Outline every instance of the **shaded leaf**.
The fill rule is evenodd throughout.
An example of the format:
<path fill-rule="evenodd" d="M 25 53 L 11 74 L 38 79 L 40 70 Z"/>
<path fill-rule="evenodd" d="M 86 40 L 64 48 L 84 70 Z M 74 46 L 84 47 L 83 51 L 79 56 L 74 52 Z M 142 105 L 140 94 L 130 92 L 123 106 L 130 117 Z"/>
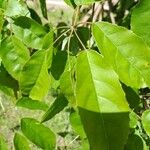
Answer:
<path fill-rule="evenodd" d="M 136 91 L 130 87 L 129 87 L 124 84 L 122 84 L 122 87 L 125 93 L 126 97 L 127 100 L 131 109 L 137 109 L 135 108 L 139 105 L 140 101 L 140 98 L 138 94 L 137 92 L 136 94 Z"/>
<path fill-rule="evenodd" d="M 124 150 L 148 150 L 148 147 L 147 147 L 145 142 L 140 135 L 135 133 L 136 134 L 130 134 L 127 141 L 127 145 L 126 143 L 125 148 Z"/>
<path fill-rule="evenodd" d="M 140 36 L 146 41 L 149 46 L 150 46 L 150 22 L 147 20 L 150 20 L 150 5 L 149 0 L 141 0 L 137 6 L 133 9 L 131 19 L 131 30 L 135 33 Z"/>
<path fill-rule="evenodd" d="M 16 133 L 15 132 L 14 141 L 15 150 L 30 150 L 29 144 L 26 138 L 21 135 L 22 134 Z"/>
<path fill-rule="evenodd" d="M 37 49 L 42 49 L 43 41 L 44 35 L 45 37 L 47 30 L 46 32 L 46 28 L 45 28 L 41 25 L 32 19 L 27 17 L 22 16 L 20 17 L 19 17 L 15 19 L 14 18 L 14 22 L 12 26 L 13 31 L 15 35 L 19 38 L 29 47 Z"/>
<path fill-rule="evenodd" d="M 127 103 L 117 75 L 105 62 L 101 55 L 94 51 L 90 50 L 87 50 L 80 53 L 77 59 L 77 76 L 76 95 L 77 103 L 82 122 L 90 144 L 90 149 L 95 150 L 107 150 L 105 149 L 114 150 L 122 150 L 126 141 L 128 135 L 129 125 L 129 108 Z"/>
<path fill-rule="evenodd" d="M 18 82 L 10 76 L 3 66 L 2 64 L 0 67 L 0 80 L 1 78 L 0 83 L 0 90 L 6 94 L 7 95 L 12 97 L 16 96 L 17 98 L 16 94 L 17 96 L 18 86 Z"/>
<path fill-rule="evenodd" d="M 30 14 L 31 18 L 40 24 L 42 24 L 42 23 L 41 19 L 37 13 L 34 9 L 28 7 L 28 9 L 30 12 Z"/>
<path fill-rule="evenodd" d="M 44 122 L 49 120 L 54 117 L 54 116 L 60 112 L 67 106 L 68 102 L 66 98 L 65 99 L 64 95 L 60 94 L 56 99 L 54 102 L 47 111 L 42 117 L 41 122 Z"/>
<path fill-rule="evenodd" d="M 48 18 L 47 13 L 46 0 L 39 0 L 41 9 L 43 16 L 47 19 Z"/>
<path fill-rule="evenodd" d="M 25 97 L 20 98 L 17 102 L 16 105 L 16 106 L 21 107 L 27 108 L 33 110 L 41 110 L 46 111 L 48 109 L 48 105 L 46 103 L 35 100 L 30 99 L 32 98 Z"/>
<path fill-rule="evenodd" d="M 62 74 L 64 72 L 67 60 L 67 52 L 63 51 L 59 51 L 59 49 L 57 52 L 53 57 L 51 68 L 50 71 L 51 69 L 51 73 L 56 80 L 58 80 Z"/>
<path fill-rule="evenodd" d="M 45 150 L 53 150 L 55 149 L 56 139 L 55 134 L 47 127 L 41 124 L 37 121 L 35 119 L 29 118 L 25 118 L 21 119 L 21 129 L 23 133 L 28 139 L 39 147 Z"/>
<path fill-rule="evenodd" d="M 24 65 L 28 60 L 30 57 L 28 49 L 24 46 L 22 42 L 15 36 L 10 36 L 12 37 L 9 37 L 5 39 L 1 42 L 0 51 L 0 57 L 2 58 L 2 62 L 4 66 L 10 75 L 16 79 L 19 80 L 20 76 L 20 73 Z"/>
<path fill-rule="evenodd" d="M 135 88 L 139 88 L 145 86 L 145 82 L 149 87 L 150 85 L 150 75 L 149 77 L 150 69 L 150 49 L 141 38 L 140 38 L 131 31 L 130 31 L 125 28 L 119 26 L 104 22 L 99 22 L 101 23 L 95 23 L 93 26 L 93 34 L 100 51 L 108 61 L 110 65 L 112 65 L 116 72 L 119 76 L 120 80 L 127 85 Z"/>
<path fill-rule="evenodd" d="M 149 136 L 150 136 L 150 109 L 149 109 L 145 111 L 144 111 L 142 115 L 142 122 L 144 129 Z"/>
<path fill-rule="evenodd" d="M 50 86 L 50 77 L 48 73 L 47 67 L 46 52 L 47 51 L 37 51 L 37 52 L 33 54 L 31 58 L 25 65 L 21 74 L 20 79 L 20 87 L 22 91 L 22 94 L 28 96 L 33 99 L 40 100 L 47 94 Z"/>

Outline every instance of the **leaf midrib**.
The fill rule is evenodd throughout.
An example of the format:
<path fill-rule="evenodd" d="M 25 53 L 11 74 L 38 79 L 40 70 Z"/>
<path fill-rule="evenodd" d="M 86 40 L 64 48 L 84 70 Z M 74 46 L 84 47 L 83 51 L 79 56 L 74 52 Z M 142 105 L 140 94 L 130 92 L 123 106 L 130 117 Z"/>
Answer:
<path fill-rule="evenodd" d="M 108 137 L 107 133 L 105 129 L 105 125 L 103 117 L 101 113 L 101 111 L 99 103 L 98 102 L 97 103 L 98 99 L 96 88 L 94 82 L 95 79 L 93 78 L 92 71 L 90 67 L 90 63 L 89 59 L 90 61 L 88 54 L 88 52 L 86 52 L 87 58 L 88 67 L 90 72 L 90 76 L 92 80 L 91 81 L 94 88 L 93 89 L 95 92 L 94 91 L 95 95 L 97 104 L 99 111 L 100 118 L 97 119 L 100 119 L 101 118 L 100 122 L 101 120 L 102 122 L 102 123 L 104 130 L 106 141 L 110 141 L 108 139 Z M 109 150 L 109 142 L 107 142 L 107 146 L 108 150 Z"/>

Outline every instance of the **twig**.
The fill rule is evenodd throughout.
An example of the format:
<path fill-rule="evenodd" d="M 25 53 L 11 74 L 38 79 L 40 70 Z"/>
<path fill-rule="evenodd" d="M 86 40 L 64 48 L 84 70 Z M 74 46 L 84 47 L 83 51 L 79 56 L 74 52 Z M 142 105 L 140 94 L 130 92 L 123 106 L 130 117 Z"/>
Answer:
<path fill-rule="evenodd" d="M 78 35 L 76 31 L 74 29 L 74 32 L 76 36 L 83 48 L 84 49 L 86 50 L 86 48 L 81 40 Z"/>
<path fill-rule="evenodd" d="M 79 135 L 75 137 L 67 146 L 67 147 L 71 145 L 78 137 L 79 139 Z"/>
<path fill-rule="evenodd" d="M 111 0 L 108 0 L 108 4 L 109 10 L 108 11 L 110 18 L 111 21 L 114 25 L 116 23 L 114 15 L 112 11 L 113 4 L 112 4 Z"/>

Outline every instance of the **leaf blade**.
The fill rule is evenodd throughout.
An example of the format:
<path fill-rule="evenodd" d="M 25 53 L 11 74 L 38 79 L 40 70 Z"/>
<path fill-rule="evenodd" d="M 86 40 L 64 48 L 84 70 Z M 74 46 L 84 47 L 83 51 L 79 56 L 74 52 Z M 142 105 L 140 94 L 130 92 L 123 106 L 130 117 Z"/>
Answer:
<path fill-rule="evenodd" d="M 24 118 L 22 119 L 21 120 L 21 129 L 23 133 L 28 139 L 39 147 L 45 150 L 51 150 L 55 149 L 56 139 L 55 135 L 49 128 L 44 126 L 34 119 L 30 118 Z"/>
<path fill-rule="evenodd" d="M 112 150 L 118 150 L 122 149 L 126 141 L 128 135 L 129 123 L 129 108 L 119 82 L 118 77 L 112 69 L 107 65 L 99 54 L 94 51 L 88 51 L 80 53 L 77 59 L 77 82 L 76 89 L 77 101 L 77 105 L 79 109 L 79 113 L 90 144 L 90 148 L 96 150 L 102 149 L 103 150 L 109 149 Z M 117 132 L 118 134 L 114 136 Z M 109 123 L 110 120 L 111 126 Z M 85 84 L 88 83 L 88 87 L 87 84 Z"/>
<path fill-rule="evenodd" d="M 50 83 L 50 79 L 47 68 L 46 53 L 46 51 L 37 51 L 30 59 L 25 65 L 21 73 L 20 80 L 20 87 L 22 91 L 23 95 L 29 96 L 30 98 L 40 100 L 47 94 L 49 89 Z"/>
<path fill-rule="evenodd" d="M 22 134 L 16 133 L 15 132 L 14 140 L 14 144 L 15 150 L 22 150 L 22 149 L 26 150 L 30 150 L 29 144 L 26 138 L 21 135 Z"/>
<path fill-rule="evenodd" d="M 150 20 L 150 5 L 149 0 L 144 0 L 140 1 L 138 5 L 133 9 L 131 19 L 131 30 L 135 33 L 143 38 L 150 47 L 150 33 L 149 29 L 150 27 L 150 23 L 146 20 Z"/>
<path fill-rule="evenodd" d="M 104 22 L 100 22 L 102 23 L 95 23 L 92 28 L 94 37 L 98 47 L 101 52 L 108 61 L 109 63 L 114 69 L 119 76 L 120 80 L 127 85 L 135 88 L 139 88 L 145 86 L 150 86 L 150 79 L 148 74 L 150 73 L 150 64 L 149 66 L 150 60 L 150 49 L 141 38 L 140 38 L 131 31 L 119 26 Z"/>

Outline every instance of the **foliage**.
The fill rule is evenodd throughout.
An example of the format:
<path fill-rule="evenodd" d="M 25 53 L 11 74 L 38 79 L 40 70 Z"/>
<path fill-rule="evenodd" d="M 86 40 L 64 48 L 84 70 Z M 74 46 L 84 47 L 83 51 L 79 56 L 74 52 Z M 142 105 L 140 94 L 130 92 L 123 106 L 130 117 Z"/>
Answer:
<path fill-rule="evenodd" d="M 148 150 L 150 147 L 150 111 L 149 100 L 150 76 L 150 36 L 149 26 L 150 14 L 150 6 L 148 0 L 137 1 L 131 0 L 121 0 L 116 2 L 109 0 L 65 0 L 66 3 L 74 9 L 71 25 L 61 22 L 56 27 L 52 26 L 48 14 L 45 0 L 39 0 L 41 16 L 33 9 L 29 7 L 25 1 L 21 0 L 7 0 L 9 1 L 0 0 L 0 91 L 14 99 L 16 107 L 22 107 L 33 110 L 41 110 L 42 117 L 40 120 L 26 117 L 21 119 L 20 127 L 20 131 L 15 133 L 14 138 L 14 148 L 17 150 L 25 149 L 30 150 L 31 143 L 44 150 L 53 150 L 58 148 L 57 141 L 58 133 L 52 130 L 44 123 L 50 120 L 66 108 L 70 115 L 70 124 L 78 136 L 72 142 L 77 139 L 81 142 L 79 149 L 89 150 Z M 49 106 L 44 100 L 48 93 L 56 100 Z M 1 134 L 0 136 L 0 149 L 7 150 L 7 144 Z"/>

